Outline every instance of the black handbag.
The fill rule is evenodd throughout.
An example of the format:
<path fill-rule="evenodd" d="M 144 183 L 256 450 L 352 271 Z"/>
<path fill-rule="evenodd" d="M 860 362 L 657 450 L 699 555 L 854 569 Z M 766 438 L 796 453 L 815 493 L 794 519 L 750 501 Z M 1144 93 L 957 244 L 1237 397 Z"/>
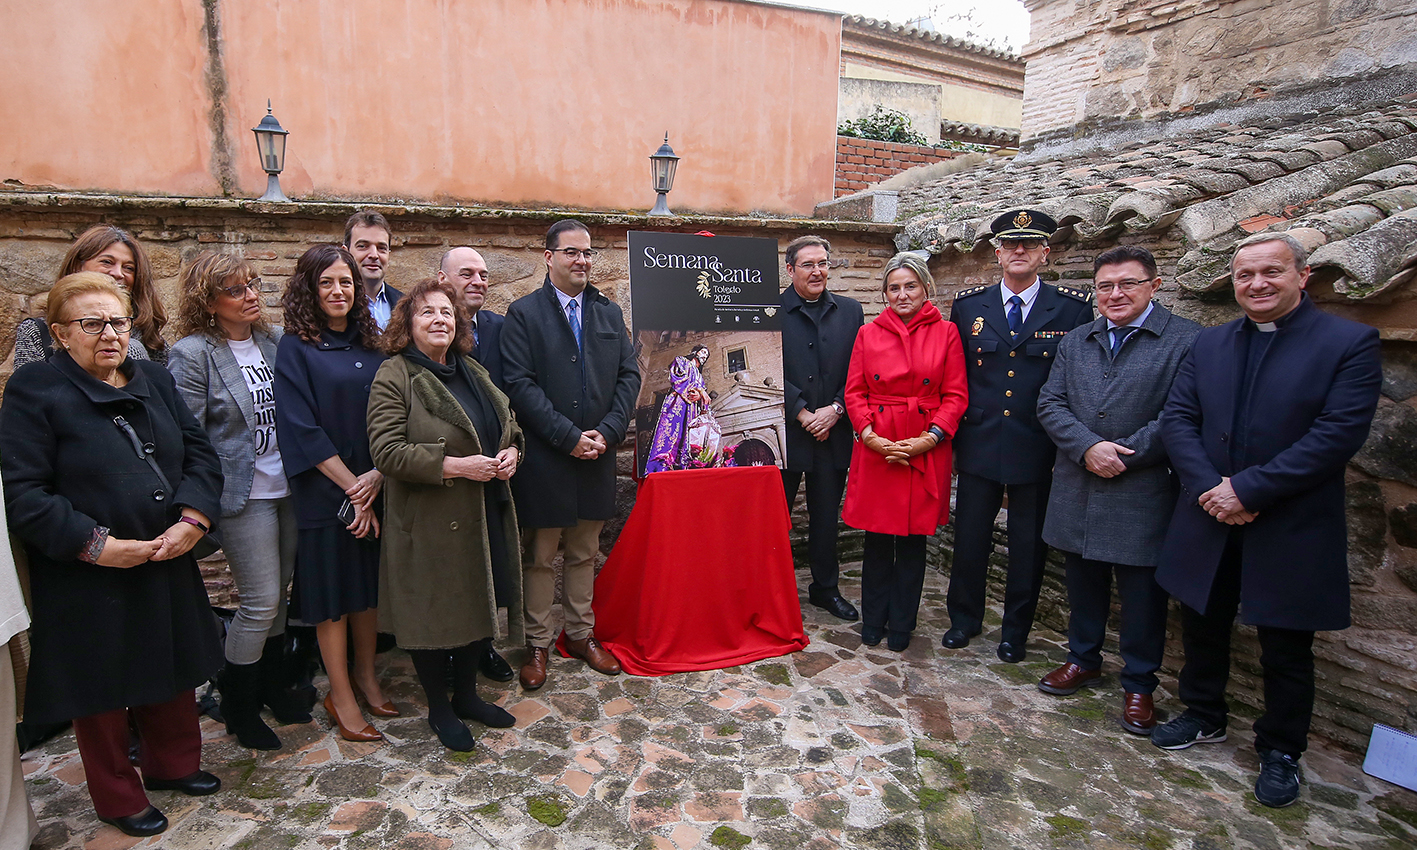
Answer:
<path fill-rule="evenodd" d="M 167 497 L 171 499 L 176 492 L 156 461 L 151 451 L 145 446 L 128 421 L 122 415 L 114 417 L 114 423 L 128 438 L 140 458 L 144 460 L 158 478 Z M 202 536 L 189 552 L 199 561 L 221 549 L 221 542 L 212 531 L 204 532 Z"/>

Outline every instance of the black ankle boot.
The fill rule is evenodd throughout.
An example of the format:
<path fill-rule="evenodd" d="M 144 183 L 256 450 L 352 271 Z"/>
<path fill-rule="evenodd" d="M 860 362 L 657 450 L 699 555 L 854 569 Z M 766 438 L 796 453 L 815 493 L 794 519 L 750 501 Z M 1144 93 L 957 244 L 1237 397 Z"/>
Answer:
<path fill-rule="evenodd" d="M 280 739 L 264 722 L 260 716 L 261 701 L 259 691 L 260 674 L 259 663 L 240 665 L 227 661 L 221 674 L 219 686 L 222 696 L 221 711 L 229 733 L 235 735 L 242 746 L 260 750 L 275 750 L 281 747 Z"/>
<path fill-rule="evenodd" d="M 285 647 L 284 634 L 267 638 L 260 661 L 259 696 L 260 703 L 270 707 L 275 718 L 283 724 L 302 723 L 310 722 L 312 718 L 308 704 L 301 694 L 290 687 L 286 676 Z"/>

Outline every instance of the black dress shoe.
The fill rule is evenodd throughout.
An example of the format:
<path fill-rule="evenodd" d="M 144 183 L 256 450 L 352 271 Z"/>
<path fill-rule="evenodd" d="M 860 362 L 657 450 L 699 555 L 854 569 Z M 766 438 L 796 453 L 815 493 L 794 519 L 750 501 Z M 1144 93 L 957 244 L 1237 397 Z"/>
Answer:
<path fill-rule="evenodd" d="M 490 641 L 484 644 L 484 650 L 479 654 L 478 663 L 479 670 L 484 677 L 497 682 L 510 682 L 515 674 L 508 662 L 494 650 Z"/>
<path fill-rule="evenodd" d="M 884 636 L 884 628 L 863 625 L 861 632 L 861 640 L 863 645 L 868 646 L 878 646 Z"/>
<path fill-rule="evenodd" d="M 997 654 L 998 658 L 1009 663 L 1018 663 L 1024 660 L 1026 656 L 1026 652 L 1024 646 L 1005 641 L 998 644 Z"/>
<path fill-rule="evenodd" d="M 887 646 L 889 650 L 896 652 L 904 652 L 910 644 L 912 633 L 900 631 L 889 631 L 887 638 Z"/>
<path fill-rule="evenodd" d="M 475 740 L 470 730 L 459 720 L 455 718 L 442 720 L 442 722 L 436 722 L 430 717 L 428 721 L 430 726 L 444 746 L 451 750 L 458 752 L 471 752 L 475 746 Z"/>
<path fill-rule="evenodd" d="M 860 617 L 856 608 L 841 596 L 839 592 L 835 589 L 820 591 L 813 589 L 809 591 L 809 602 L 815 606 L 823 609 L 842 620 L 855 621 Z"/>
<path fill-rule="evenodd" d="M 143 811 L 133 815 L 117 818 L 107 818 L 99 815 L 99 820 L 113 826 L 128 835 L 137 837 L 155 835 L 163 832 L 167 829 L 169 824 L 167 819 L 155 806 L 149 806 Z"/>
<path fill-rule="evenodd" d="M 942 639 L 942 644 L 945 648 L 958 649 L 964 648 L 968 646 L 973 635 L 960 628 L 955 628 L 951 627 L 944 635 Z"/>
<path fill-rule="evenodd" d="M 149 790 L 171 790 L 178 791 L 189 796 L 204 796 L 216 793 L 221 787 L 221 782 L 219 778 L 205 771 L 199 770 L 187 776 L 176 779 L 159 779 L 145 777 L 143 781 L 144 787 Z"/>

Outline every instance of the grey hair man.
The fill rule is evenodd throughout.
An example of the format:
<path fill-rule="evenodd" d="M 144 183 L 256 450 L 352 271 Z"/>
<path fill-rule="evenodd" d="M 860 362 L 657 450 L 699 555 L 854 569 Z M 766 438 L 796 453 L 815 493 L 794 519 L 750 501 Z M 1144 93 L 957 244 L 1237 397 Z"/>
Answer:
<path fill-rule="evenodd" d="M 500 343 L 500 338 L 504 317 L 486 308 L 485 303 L 490 281 L 488 264 L 479 252 L 470 247 L 462 246 L 452 248 L 443 255 L 437 277 L 441 281 L 451 283 L 462 294 L 462 303 L 471 313 L 474 342 L 472 356 L 487 369 L 494 384 L 505 391 Z"/>

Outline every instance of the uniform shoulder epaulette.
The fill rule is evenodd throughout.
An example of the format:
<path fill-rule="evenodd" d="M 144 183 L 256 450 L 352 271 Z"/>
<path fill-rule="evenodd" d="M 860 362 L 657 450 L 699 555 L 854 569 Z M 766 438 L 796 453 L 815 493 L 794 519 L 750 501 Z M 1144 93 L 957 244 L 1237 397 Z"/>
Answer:
<path fill-rule="evenodd" d="M 956 299 L 976 294 L 987 289 L 989 285 L 985 284 L 960 290 L 955 295 Z"/>
<path fill-rule="evenodd" d="M 1091 293 L 1087 290 L 1062 284 L 1058 284 L 1056 288 L 1063 294 L 1084 302 L 1091 302 L 1092 298 Z"/>

